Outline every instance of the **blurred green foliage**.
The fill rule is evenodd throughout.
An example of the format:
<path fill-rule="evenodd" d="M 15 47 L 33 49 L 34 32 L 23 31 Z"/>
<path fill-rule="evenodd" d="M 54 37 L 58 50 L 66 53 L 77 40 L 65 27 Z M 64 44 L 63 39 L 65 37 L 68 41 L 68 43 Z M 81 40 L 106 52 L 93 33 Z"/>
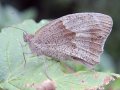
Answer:
<path fill-rule="evenodd" d="M 36 11 L 34 9 L 30 9 L 26 11 L 25 11 L 22 13 L 21 13 L 14 8 L 10 6 L 2 7 L 0 4 L 0 29 L 4 27 L 9 26 L 13 24 L 19 23 L 26 19 L 33 18 L 33 20 L 36 15 Z"/>

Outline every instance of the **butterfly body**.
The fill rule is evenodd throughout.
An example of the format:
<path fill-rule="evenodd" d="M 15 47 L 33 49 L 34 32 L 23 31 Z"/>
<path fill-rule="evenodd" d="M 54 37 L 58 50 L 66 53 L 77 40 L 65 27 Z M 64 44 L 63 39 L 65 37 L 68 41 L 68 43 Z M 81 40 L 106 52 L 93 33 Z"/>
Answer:
<path fill-rule="evenodd" d="M 44 55 L 56 58 L 60 60 L 65 60 L 72 59 L 79 62 L 91 67 L 95 66 L 99 61 L 100 56 L 103 51 L 103 47 L 106 40 L 112 29 L 112 25 L 113 23 L 111 17 L 110 17 L 107 15 L 102 14 L 98 13 L 77 13 L 75 14 L 71 14 L 64 16 L 52 21 L 38 30 L 34 35 L 24 35 L 24 39 L 27 43 L 28 42 L 30 48 L 32 52 L 38 56 L 43 55 Z"/>

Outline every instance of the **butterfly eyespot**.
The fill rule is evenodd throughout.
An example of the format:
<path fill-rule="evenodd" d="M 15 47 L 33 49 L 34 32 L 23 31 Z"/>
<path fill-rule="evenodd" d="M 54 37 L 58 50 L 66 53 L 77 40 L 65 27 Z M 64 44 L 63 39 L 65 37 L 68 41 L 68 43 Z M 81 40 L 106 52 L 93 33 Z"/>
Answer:
<path fill-rule="evenodd" d="M 71 58 L 76 59 L 80 59 L 80 58 L 73 56 L 71 56 Z"/>
<path fill-rule="evenodd" d="M 78 48 L 77 47 L 75 43 L 72 43 L 73 50 L 74 49 Z"/>
<path fill-rule="evenodd" d="M 99 39 L 103 38 L 101 37 L 103 36 L 98 36 Z"/>

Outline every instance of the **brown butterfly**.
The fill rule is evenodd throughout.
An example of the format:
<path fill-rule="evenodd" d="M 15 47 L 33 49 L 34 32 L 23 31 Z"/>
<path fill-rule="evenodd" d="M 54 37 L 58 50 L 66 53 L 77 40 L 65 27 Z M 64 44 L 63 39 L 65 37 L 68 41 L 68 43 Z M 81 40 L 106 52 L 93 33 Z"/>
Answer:
<path fill-rule="evenodd" d="M 73 60 L 81 63 L 89 67 L 92 67 L 99 63 L 100 61 L 99 59 L 101 54 L 103 51 L 103 47 L 106 40 L 112 29 L 113 22 L 111 17 L 107 15 L 99 13 L 76 13 L 74 14 L 70 14 L 59 18 L 52 21 L 38 30 L 34 35 L 28 34 L 24 34 L 24 41 L 28 43 L 32 53 L 38 56 L 43 55 L 56 58 L 60 60 Z"/>

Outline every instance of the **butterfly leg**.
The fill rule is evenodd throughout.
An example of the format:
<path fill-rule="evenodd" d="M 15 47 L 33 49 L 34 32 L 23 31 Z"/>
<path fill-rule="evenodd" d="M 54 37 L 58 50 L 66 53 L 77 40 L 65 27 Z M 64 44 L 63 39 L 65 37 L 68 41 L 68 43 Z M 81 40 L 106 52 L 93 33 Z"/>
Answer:
<path fill-rule="evenodd" d="M 22 53 L 24 61 L 24 68 L 26 64 L 26 59 L 23 47 L 22 43 L 19 41 L 20 45 L 22 49 L 22 52 L 24 53 Z"/>
<path fill-rule="evenodd" d="M 47 70 L 48 71 L 47 69 L 48 67 L 46 60 L 47 62 L 48 57 L 43 55 L 39 58 L 42 58 L 43 64 L 43 71 L 46 76 L 49 80 L 52 80 L 48 74 Z"/>

